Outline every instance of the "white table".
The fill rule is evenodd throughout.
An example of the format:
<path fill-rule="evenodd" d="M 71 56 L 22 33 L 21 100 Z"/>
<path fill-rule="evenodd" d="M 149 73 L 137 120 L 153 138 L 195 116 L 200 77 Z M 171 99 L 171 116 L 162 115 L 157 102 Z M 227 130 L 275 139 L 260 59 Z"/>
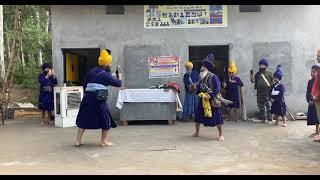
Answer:
<path fill-rule="evenodd" d="M 181 110 L 182 106 L 178 94 L 174 91 L 170 89 L 166 91 L 163 89 L 126 89 L 124 90 L 120 90 L 118 96 L 116 107 L 120 110 L 120 118 L 124 125 L 127 125 L 127 121 L 146 120 L 168 120 L 169 124 L 173 124 L 176 119 L 176 114 L 177 104 Z"/>

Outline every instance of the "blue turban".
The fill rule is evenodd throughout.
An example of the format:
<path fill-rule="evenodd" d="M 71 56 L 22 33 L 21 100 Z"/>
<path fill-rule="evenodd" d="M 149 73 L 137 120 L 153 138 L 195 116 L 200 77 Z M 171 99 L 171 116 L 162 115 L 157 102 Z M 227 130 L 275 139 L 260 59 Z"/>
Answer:
<path fill-rule="evenodd" d="M 45 70 L 46 68 L 50 68 L 50 66 L 46 61 L 42 66 L 42 70 Z"/>
<path fill-rule="evenodd" d="M 283 72 L 282 71 L 281 65 L 277 65 L 276 71 L 275 71 L 273 75 L 274 75 L 274 77 L 280 80 L 282 79 Z"/>
<path fill-rule="evenodd" d="M 210 61 L 214 64 L 215 63 L 215 59 L 214 54 L 211 53 L 207 55 L 206 59 Z"/>
<path fill-rule="evenodd" d="M 268 60 L 264 58 L 263 58 L 259 61 L 259 65 L 261 65 L 261 64 L 266 66 L 267 68 L 268 66 Z"/>
<path fill-rule="evenodd" d="M 203 66 L 207 68 L 210 72 L 213 72 L 214 62 L 215 64 L 215 58 L 213 54 L 211 53 L 209 54 L 208 55 L 208 56 L 204 59 L 202 65 L 203 63 Z"/>

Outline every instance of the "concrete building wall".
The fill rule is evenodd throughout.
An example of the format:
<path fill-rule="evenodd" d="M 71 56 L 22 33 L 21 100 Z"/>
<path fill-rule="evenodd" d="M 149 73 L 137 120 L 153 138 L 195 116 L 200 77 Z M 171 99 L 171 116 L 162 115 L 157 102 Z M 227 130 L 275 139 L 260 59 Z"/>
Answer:
<path fill-rule="evenodd" d="M 262 12 L 250 13 L 239 13 L 239 6 L 228 6 L 228 27 L 224 28 L 204 28 L 182 29 L 144 29 L 143 22 L 143 6 L 125 6 L 125 15 L 107 15 L 105 12 L 105 6 L 51 6 L 52 18 L 52 28 L 53 36 L 52 40 L 53 56 L 53 64 L 56 69 L 60 85 L 63 80 L 63 57 L 61 48 L 91 48 L 104 47 L 112 49 L 115 65 L 119 61 L 122 66 L 124 56 L 123 51 L 125 46 L 147 46 L 151 45 L 160 46 L 162 55 L 176 55 L 180 56 L 183 64 L 188 58 L 188 45 L 230 45 L 230 57 L 236 61 L 238 69 L 238 76 L 242 79 L 245 84 L 244 89 L 247 111 L 252 112 L 257 110 L 256 102 L 256 98 L 254 94 L 253 86 L 249 81 L 249 70 L 254 68 L 257 60 L 253 58 L 253 46 L 257 43 L 290 43 L 291 63 L 290 69 L 285 69 L 292 75 L 289 79 L 292 83 L 289 93 L 285 98 L 293 111 L 306 111 L 305 93 L 311 65 L 315 63 L 317 47 L 320 47 L 320 35 L 319 31 L 320 27 L 320 6 L 303 6 L 299 5 L 283 6 L 278 6 L 262 5 Z M 117 89 L 112 88 L 111 93 L 110 107 L 113 115 L 118 118 L 119 114 L 115 106 L 117 94 Z M 271 62 L 274 68 L 278 62 Z M 176 80 L 182 85 L 182 78 Z M 182 69 L 182 75 L 186 71 Z M 270 71 L 274 71 L 273 67 Z"/>

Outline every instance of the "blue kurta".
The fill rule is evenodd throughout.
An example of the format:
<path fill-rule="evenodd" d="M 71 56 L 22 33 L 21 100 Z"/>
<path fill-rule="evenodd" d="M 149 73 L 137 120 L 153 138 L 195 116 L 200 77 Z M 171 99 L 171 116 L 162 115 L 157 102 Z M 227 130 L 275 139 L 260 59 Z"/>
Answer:
<path fill-rule="evenodd" d="M 227 107 L 240 109 L 239 92 L 239 86 L 242 87 L 243 85 L 243 83 L 239 77 L 235 76 L 231 78 L 231 80 L 235 80 L 237 82 L 233 83 L 229 82 L 231 81 L 227 81 L 227 91 L 226 96 L 227 94 L 227 99 L 232 101 L 234 103 L 227 106 Z"/>
<path fill-rule="evenodd" d="M 197 107 L 198 101 L 198 97 L 194 94 L 191 93 L 193 92 L 190 92 L 189 86 L 198 82 L 200 79 L 199 73 L 196 71 L 192 70 L 191 75 L 187 74 L 189 73 L 185 73 L 183 80 L 184 81 L 185 89 L 185 94 L 183 110 L 182 114 L 182 118 L 185 119 L 187 118 L 185 117 L 191 116 L 194 112 L 195 114 L 195 110 Z"/>
<path fill-rule="evenodd" d="M 195 121 L 199 123 L 203 123 L 205 125 L 203 126 L 208 126 L 212 127 L 223 124 L 224 123 L 223 120 L 221 108 L 212 109 L 213 113 L 212 111 L 213 116 L 211 118 L 207 117 L 204 116 L 204 111 L 201 98 L 199 98 L 199 102 L 195 115 Z M 213 74 L 211 79 L 213 86 L 214 84 L 215 89 L 210 93 L 209 94 L 212 99 L 214 97 L 220 92 L 221 88 L 221 84 L 219 78 L 214 74 Z M 200 87 L 200 82 L 197 86 L 197 94 L 199 94 L 201 92 Z"/>
<path fill-rule="evenodd" d="M 319 124 L 318 117 L 317 119 L 317 114 L 315 104 L 310 105 L 309 103 L 308 108 L 307 121 L 307 125 L 312 125 Z M 308 81 L 307 91 L 306 94 L 306 98 L 307 102 L 311 101 L 312 97 L 311 95 L 312 87 L 314 83 L 314 79 L 312 79 Z"/>
<path fill-rule="evenodd" d="M 274 102 L 272 102 L 271 110 L 271 114 L 273 114 L 277 116 L 285 116 L 286 114 L 286 106 L 284 100 L 284 96 L 285 88 L 283 84 L 274 84 L 271 86 L 270 97 L 272 99 L 274 99 Z M 277 91 L 279 91 L 279 94 L 277 95 L 273 95 L 271 94 L 272 90 Z"/>
<path fill-rule="evenodd" d="M 81 103 L 79 111 L 77 118 L 76 123 L 79 128 L 86 129 L 102 129 L 106 130 L 117 127 L 111 116 L 107 102 L 102 102 L 97 100 L 95 92 L 86 92 Z M 85 90 L 88 83 L 98 83 L 106 86 L 110 86 L 121 87 L 122 81 L 117 79 L 112 76 L 111 72 L 99 67 L 97 67 L 92 69 L 87 73 L 84 84 L 84 88 Z"/>
<path fill-rule="evenodd" d="M 46 76 L 44 73 L 40 73 L 38 77 L 38 81 L 40 85 L 39 102 L 39 109 L 43 111 L 49 111 L 49 112 L 53 111 L 54 107 L 54 99 L 53 88 L 56 84 L 57 86 L 57 81 L 56 77 L 51 76 L 47 79 L 46 80 Z M 47 86 L 51 87 L 51 92 L 45 92 L 44 89 L 45 86 Z"/>

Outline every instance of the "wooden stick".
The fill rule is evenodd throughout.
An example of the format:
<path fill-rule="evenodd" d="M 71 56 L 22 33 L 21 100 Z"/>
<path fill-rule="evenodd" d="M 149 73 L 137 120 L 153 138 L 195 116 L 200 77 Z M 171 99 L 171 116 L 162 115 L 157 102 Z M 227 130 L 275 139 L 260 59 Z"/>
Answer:
<path fill-rule="evenodd" d="M 292 113 L 288 107 L 289 106 L 285 105 L 288 112 L 288 113 L 294 121 L 296 120 Z"/>
<path fill-rule="evenodd" d="M 243 120 L 248 120 L 247 117 L 246 109 L 245 104 L 244 98 L 243 87 L 239 87 L 240 101 L 241 103 L 242 117 Z"/>

